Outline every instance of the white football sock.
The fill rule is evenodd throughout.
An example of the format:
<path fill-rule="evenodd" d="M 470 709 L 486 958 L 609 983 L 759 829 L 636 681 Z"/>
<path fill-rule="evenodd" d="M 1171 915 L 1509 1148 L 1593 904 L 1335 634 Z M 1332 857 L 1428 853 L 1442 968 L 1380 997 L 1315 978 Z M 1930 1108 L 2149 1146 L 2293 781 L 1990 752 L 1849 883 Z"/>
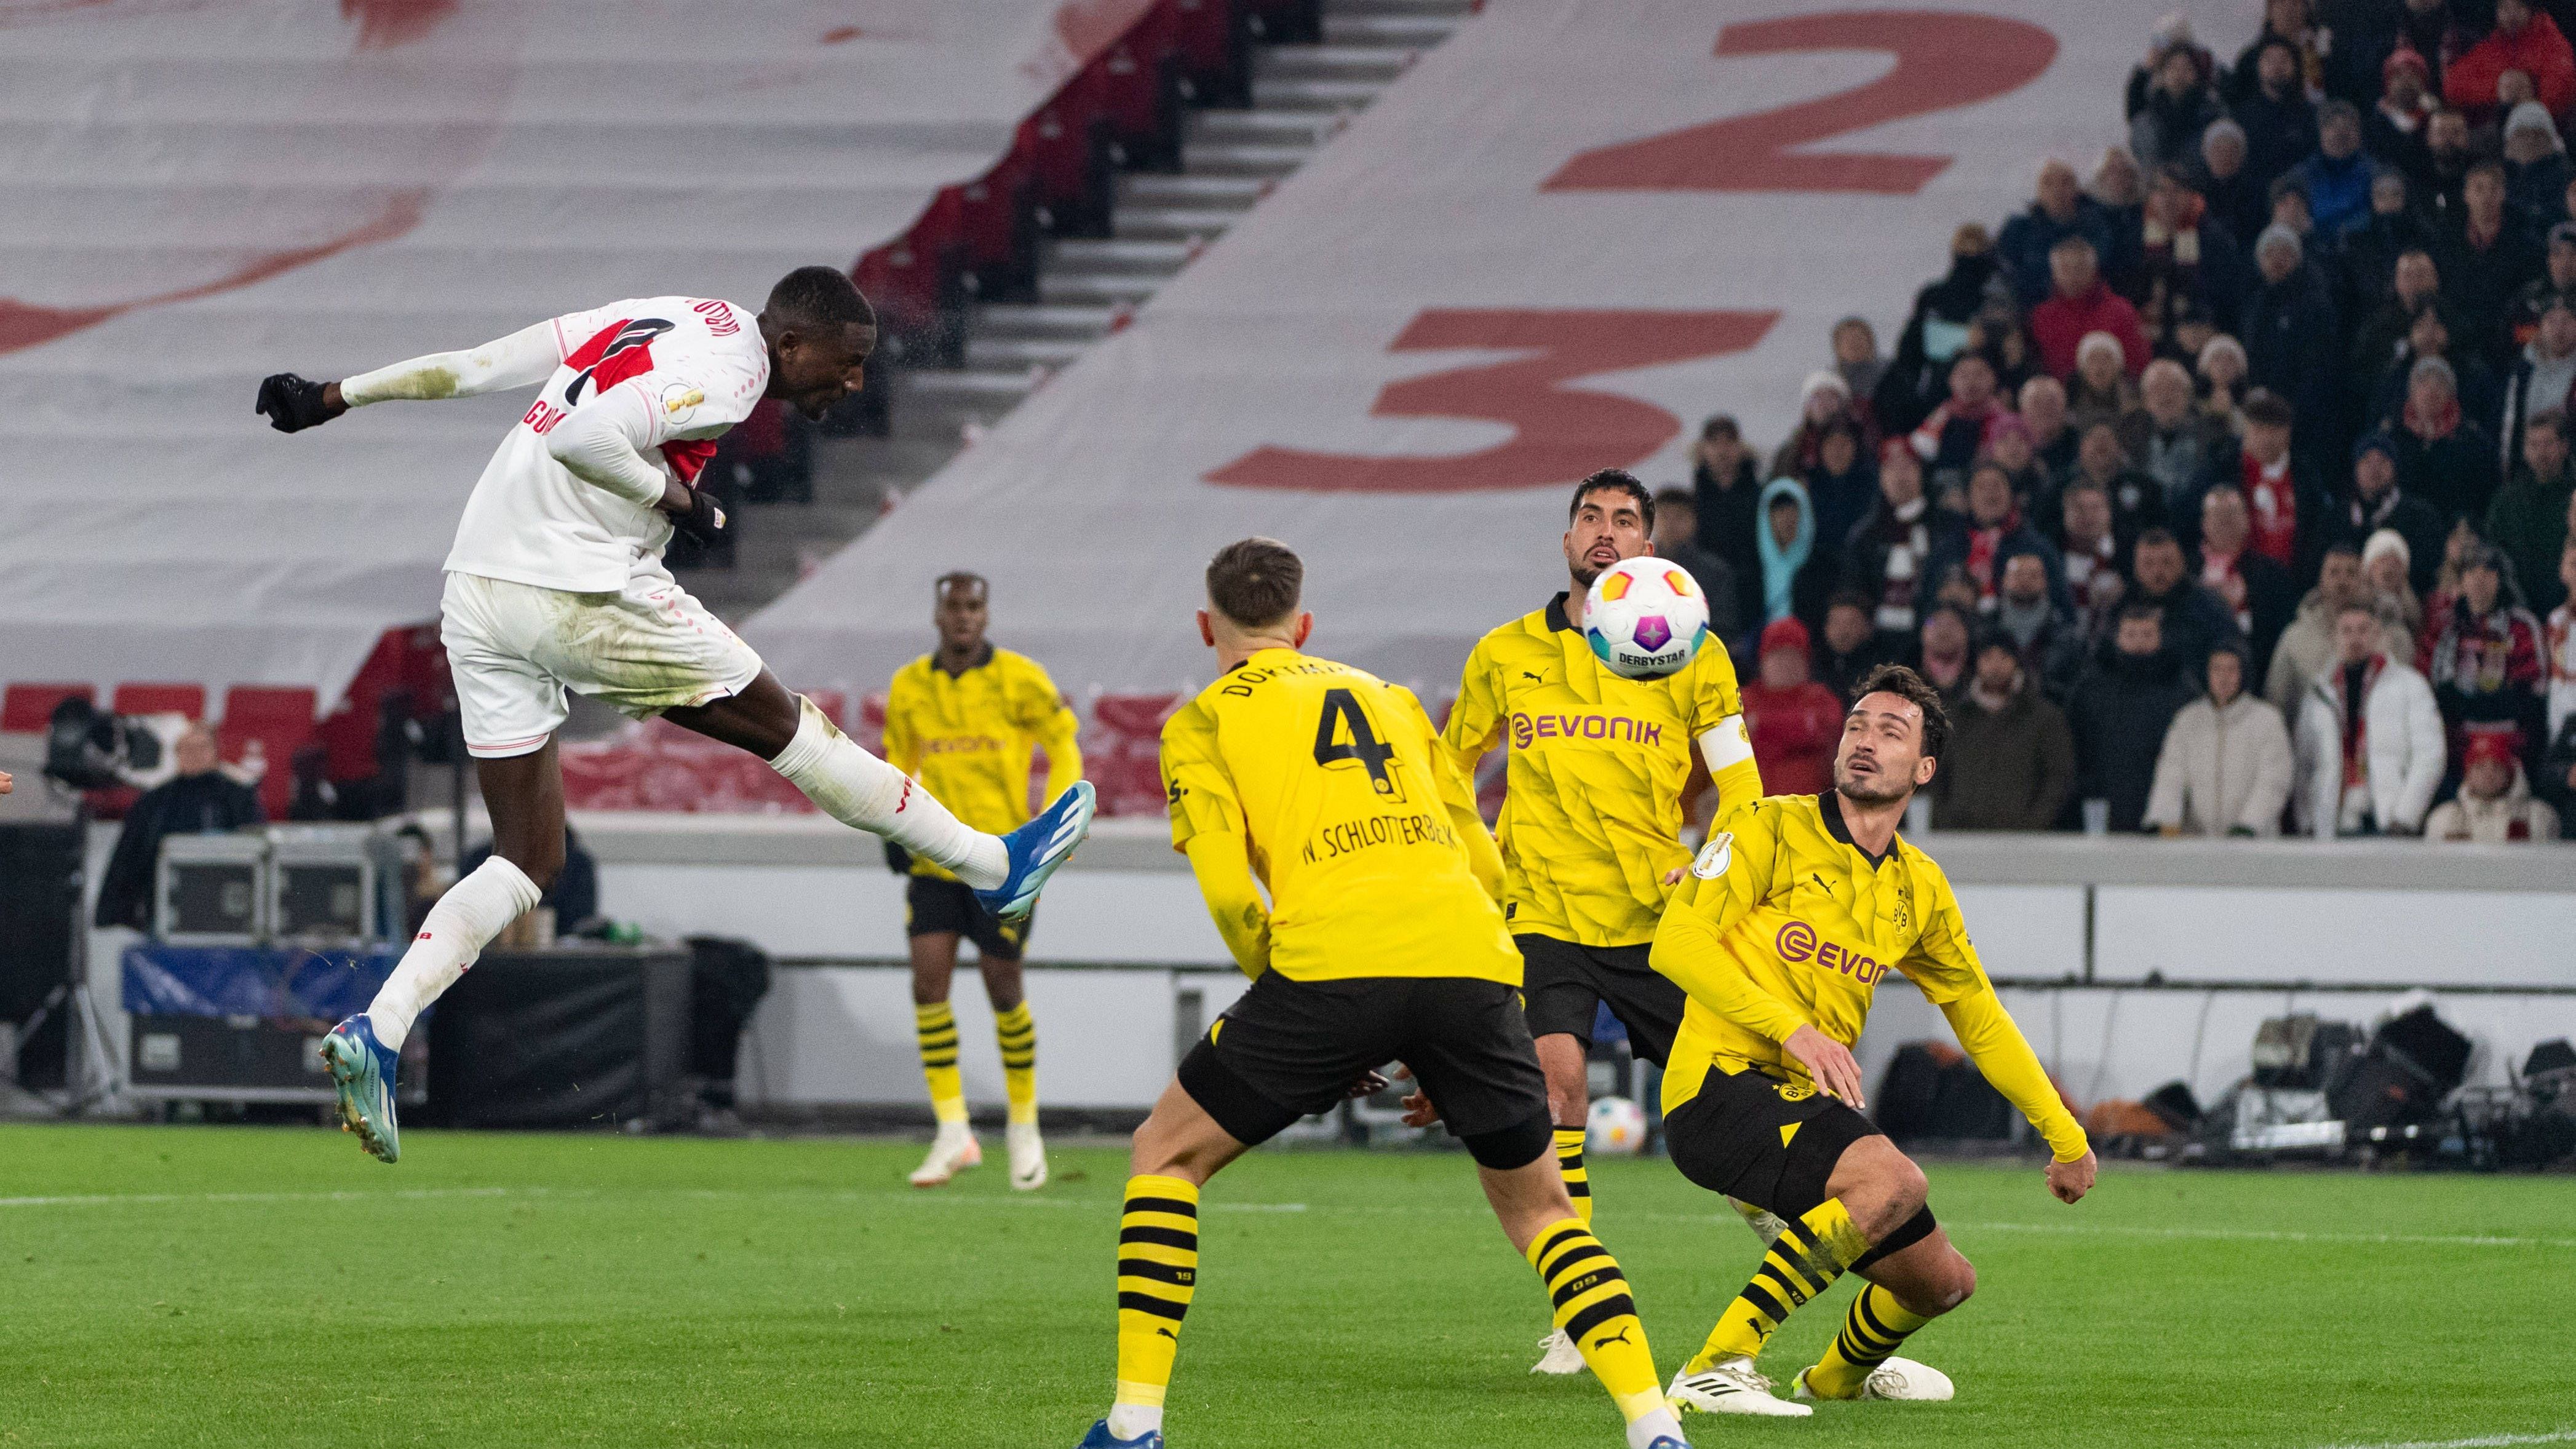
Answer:
<path fill-rule="evenodd" d="M 796 735 L 770 764 L 826 813 L 853 827 L 875 833 L 952 872 L 972 889 L 1000 888 L 1009 874 L 1007 850 L 999 838 L 967 827 L 925 789 L 848 739 L 810 700 L 800 697 L 800 721 Z"/>
<path fill-rule="evenodd" d="M 1131 1440 L 1161 1429 L 1164 1407 L 1126 1404 L 1115 1404 L 1107 1417 L 1110 1435 L 1115 1439 Z"/>
<path fill-rule="evenodd" d="M 1667 1437 L 1680 1442 L 1685 1436 L 1675 1415 L 1666 1409 L 1657 1409 L 1628 1422 L 1626 1433 L 1630 1449 L 1648 1449 L 1658 1437 Z"/>
<path fill-rule="evenodd" d="M 427 914 L 423 927 L 367 1010 L 378 1040 L 388 1049 L 399 1051 L 420 1012 L 457 981 L 491 939 L 540 902 L 541 891 L 516 865 L 496 854 L 445 892 Z"/>

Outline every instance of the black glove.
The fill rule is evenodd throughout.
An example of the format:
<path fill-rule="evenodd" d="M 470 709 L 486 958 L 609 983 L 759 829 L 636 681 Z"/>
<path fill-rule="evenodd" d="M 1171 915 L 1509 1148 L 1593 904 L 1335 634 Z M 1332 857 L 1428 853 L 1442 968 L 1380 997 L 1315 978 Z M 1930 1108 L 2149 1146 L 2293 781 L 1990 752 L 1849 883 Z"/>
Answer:
<path fill-rule="evenodd" d="M 729 525 L 727 516 L 711 493 L 692 488 L 688 510 L 670 514 L 674 529 L 703 547 L 712 547 L 722 536 Z"/>
<path fill-rule="evenodd" d="M 279 373 L 263 379 L 258 392 L 255 411 L 268 417 L 273 427 L 280 432 L 292 433 L 327 422 L 346 409 L 345 404 L 335 412 L 324 399 L 325 384 L 311 381 L 291 373 Z"/>

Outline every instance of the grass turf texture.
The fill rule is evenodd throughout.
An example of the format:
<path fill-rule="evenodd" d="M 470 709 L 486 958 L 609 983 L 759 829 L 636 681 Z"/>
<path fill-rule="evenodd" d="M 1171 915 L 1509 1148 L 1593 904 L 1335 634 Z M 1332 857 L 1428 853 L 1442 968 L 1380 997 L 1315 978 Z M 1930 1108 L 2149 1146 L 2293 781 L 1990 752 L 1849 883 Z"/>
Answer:
<path fill-rule="evenodd" d="M 0 1446 L 755 1445 L 1070 1446 L 1106 1404 L 1113 1356 L 1111 1260 L 1124 1154 L 1059 1150 L 1054 1187 L 1013 1195 L 996 1165 L 933 1193 L 904 1186 L 917 1145 L 408 1133 L 398 1169 L 364 1160 L 347 1137 L 299 1130 L 0 1127 Z M 2321 1446 L 2559 1431 L 2576 1425 L 2576 1359 L 2563 1334 L 2576 1283 L 2576 1184 L 2567 1179 L 2108 1173 L 2093 1200 L 2068 1210 L 2045 1196 L 2036 1166 L 1933 1168 L 1934 1204 L 1981 1272 L 1980 1297 L 1909 1350 L 1957 1378 L 1951 1405 L 1824 1405 L 1812 1420 L 1692 1419 L 1700 1444 Z M 1544 1296 L 1485 1214 L 1464 1155 L 1258 1152 L 1212 1184 L 1203 1221 L 1203 1279 L 1187 1326 L 1167 1423 L 1176 1446 L 1617 1446 L 1618 1418 L 1591 1380 L 1531 1378 Z M 1652 1159 L 1595 1162 L 1599 1233 L 1625 1264 L 1668 1377 L 1755 1263 L 1754 1241 L 1723 1205 Z M 1840 1326 L 1847 1285 L 1792 1319 L 1765 1364 L 1784 1384 Z"/>

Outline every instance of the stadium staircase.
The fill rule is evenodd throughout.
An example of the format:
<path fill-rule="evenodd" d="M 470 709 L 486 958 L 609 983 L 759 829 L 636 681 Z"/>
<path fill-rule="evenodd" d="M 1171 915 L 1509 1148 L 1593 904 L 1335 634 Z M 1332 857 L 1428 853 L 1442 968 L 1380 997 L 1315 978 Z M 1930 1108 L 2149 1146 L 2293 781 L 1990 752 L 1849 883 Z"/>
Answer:
<path fill-rule="evenodd" d="M 881 396 L 862 400 L 814 441 L 811 483 L 787 501 L 751 504 L 729 565 L 679 569 L 685 585 L 722 615 L 738 620 L 784 591 L 817 562 L 863 532 L 979 433 L 1115 329 L 1427 51 L 1481 7 L 1481 0 L 1174 0 L 1159 6 L 1025 125 L 1016 148 L 984 178 L 942 192 L 909 233 L 863 257 L 858 276 L 890 322 Z"/>

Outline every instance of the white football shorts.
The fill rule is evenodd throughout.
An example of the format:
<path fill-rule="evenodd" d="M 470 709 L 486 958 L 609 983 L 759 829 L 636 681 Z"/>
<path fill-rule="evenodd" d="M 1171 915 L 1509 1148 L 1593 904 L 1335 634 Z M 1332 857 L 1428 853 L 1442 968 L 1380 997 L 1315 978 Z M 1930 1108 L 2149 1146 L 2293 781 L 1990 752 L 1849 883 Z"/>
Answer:
<path fill-rule="evenodd" d="M 451 571 L 444 587 L 441 635 L 458 695 L 467 749 L 476 758 L 503 758 L 533 753 L 567 719 L 566 689 L 600 700 L 635 719 L 735 695 L 747 688 L 764 668 L 755 651 L 665 574 L 637 576 L 616 593 L 576 593 Z"/>

